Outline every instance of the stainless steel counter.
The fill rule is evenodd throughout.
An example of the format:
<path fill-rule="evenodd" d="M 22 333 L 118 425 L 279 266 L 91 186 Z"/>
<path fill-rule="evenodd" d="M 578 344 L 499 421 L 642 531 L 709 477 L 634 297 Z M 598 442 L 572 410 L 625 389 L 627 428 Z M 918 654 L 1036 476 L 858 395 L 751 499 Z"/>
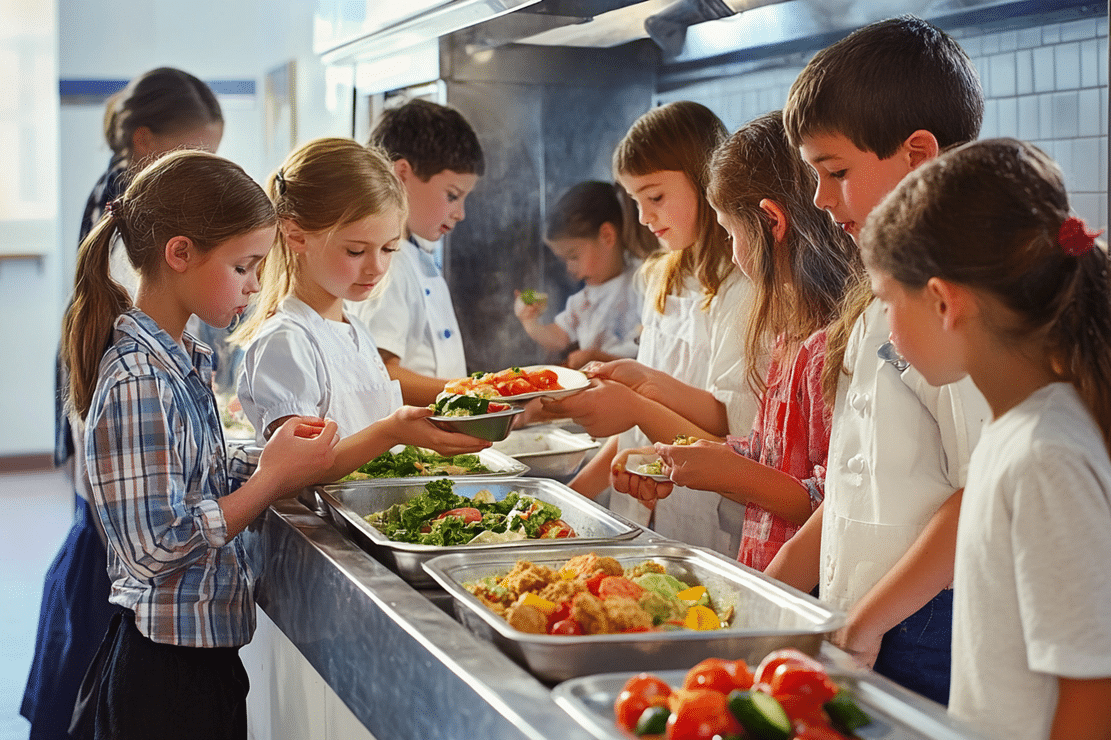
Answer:
<path fill-rule="evenodd" d="M 549 689 L 490 644 L 479 639 L 382 564 L 370 557 L 300 502 L 287 500 L 272 507 L 245 533 L 245 540 L 257 577 L 257 602 L 373 735 L 379 738 L 556 738 L 570 740 L 594 738 L 553 701 Z"/>

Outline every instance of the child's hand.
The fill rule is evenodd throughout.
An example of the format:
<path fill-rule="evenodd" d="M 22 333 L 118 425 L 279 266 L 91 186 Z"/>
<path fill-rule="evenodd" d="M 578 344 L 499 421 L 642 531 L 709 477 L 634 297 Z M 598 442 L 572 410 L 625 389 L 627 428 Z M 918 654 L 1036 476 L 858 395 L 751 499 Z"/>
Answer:
<path fill-rule="evenodd" d="M 649 508 L 654 508 L 656 500 L 668 497 L 673 490 L 674 484 L 669 481 L 658 481 L 628 472 L 626 464 L 630 454 L 652 454 L 654 450 L 650 447 L 643 448 L 632 448 L 620 451 L 615 457 L 610 467 L 610 484 L 619 492 L 626 493 L 635 498 Z"/>
<path fill-rule="evenodd" d="M 591 377 L 608 379 L 622 384 L 643 395 L 649 396 L 658 372 L 633 359 L 625 358 L 608 362 L 589 362 L 582 371 Z"/>
<path fill-rule="evenodd" d="M 339 440 L 338 425 L 333 421 L 310 417 L 293 416 L 288 419 L 274 431 L 261 453 L 256 474 L 263 473 L 275 481 L 279 490 L 277 498 L 284 498 L 294 495 L 307 486 L 320 482 L 335 462 L 337 444 Z"/>
<path fill-rule="evenodd" d="M 391 432 L 396 444 L 409 444 L 431 449 L 444 456 L 473 453 L 492 445 L 489 441 L 458 432 L 446 431 L 427 421 L 427 417 L 432 416 L 433 412 L 425 407 L 403 406 L 386 418 L 392 427 Z"/>
<path fill-rule="evenodd" d="M 530 322 L 536 322 L 544 312 L 547 306 L 547 295 L 541 295 L 538 299 L 531 303 L 526 302 L 521 291 L 515 289 L 514 313 L 521 322 L 523 324 Z"/>
<path fill-rule="evenodd" d="M 876 634 L 864 624 L 864 616 L 850 611 L 845 626 L 832 635 L 831 642 L 852 656 L 855 662 L 866 668 L 872 668 L 878 656 L 883 635 L 882 631 Z"/>
<path fill-rule="evenodd" d="M 669 470 L 669 477 L 675 484 L 698 490 L 717 491 L 731 464 L 741 458 L 728 444 L 704 440 L 700 440 L 691 445 L 679 445 L 656 443 L 654 449 Z"/>
<path fill-rule="evenodd" d="M 585 390 L 557 399 L 542 397 L 543 409 L 551 415 L 562 418 L 570 418 L 585 429 L 592 437 L 605 437 L 620 433 L 636 425 L 639 405 L 645 401 L 628 387 L 616 382 L 593 380 Z"/>

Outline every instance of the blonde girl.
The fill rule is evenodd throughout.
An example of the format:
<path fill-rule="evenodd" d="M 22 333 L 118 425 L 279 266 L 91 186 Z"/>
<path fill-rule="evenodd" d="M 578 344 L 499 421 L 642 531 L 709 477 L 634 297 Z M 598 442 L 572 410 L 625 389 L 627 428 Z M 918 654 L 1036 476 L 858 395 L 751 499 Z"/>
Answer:
<path fill-rule="evenodd" d="M 239 166 L 200 151 L 178 151 L 162 158 L 139 173 L 80 247 L 73 300 L 63 320 L 63 358 L 70 370 L 69 405 L 85 423 L 84 458 L 95 507 L 108 539 L 111 602 L 121 607 L 87 675 L 82 695 L 100 696 L 81 713 L 82 726 L 99 737 L 146 738 L 170 728 L 187 737 L 246 738 L 246 683 L 237 649 L 251 639 L 255 615 L 249 567 L 237 535 L 270 504 L 316 481 L 334 463 L 336 424 L 297 416 L 275 431 L 250 479 L 231 492 L 220 422 L 211 388 L 211 350 L 184 331 L 192 314 L 214 327 L 226 327 L 241 312 L 258 287 L 256 270 L 273 240 L 276 216 L 266 195 Z M 109 274 L 109 248 L 118 234 L 139 277 L 134 303 Z"/>
<path fill-rule="evenodd" d="M 958 526 L 954 589 L 951 712 L 994 738 L 1090 738 L 1111 736 L 1111 635 L 1106 622 L 1111 589 L 1105 565 L 1111 554 L 1111 266 L 1106 247 L 1070 211 L 1062 174 L 1053 161 L 1033 145 L 1005 138 L 967 144 L 914 171 L 877 209 L 864 228 L 861 244 L 874 292 L 887 309 L 894 344 L 931 384 L 942 385 L 968 375 L 986 398 L 993 415 L 972 455 Z"/>
<path fill-rule="evenodd" d="M 745 505 L 745 520 L 738 560 L 761 571 L 822 501 L 831 416 L 822 395 L 821 379 L 825 360 L 826 328 L 834 316 L 845 286 L 864 273 L 858 252 L 851 239 L 812 203 L 815 177 L 786 138 L 781 113 L 776 110 L 745 124 L 717 149 L 711 162 L 708 196 L 720 222 L 732 236 L 733 262 L 751 278 L 754 295 L 745 335 L 746 377 L 762 401 L 748 437 L 728 437 L 725 443 L 700 441 L 691 446 L 655 444 L 672 481 L 694 489 L 712 491 Z M 643 500 L 667 495 L 673 484 L 627 474 L 629 493 Z M 773 347 L 766 376 L 756 361 L 768 345 Z"/>
<path fill-rule="evenodd" d="M 428 408 L 403 407 L 399 382 L 390 378 L 367 327 L 345 311 L 344 301 L 364 301 L 384 279 L 401 237 L 407 214 L 405 191 L 382 152 L 342 137 L 313 140 L 291 153 L 267 183 L 280 223 L 274 248 L 262 265 L 262 288 L 251 318 L 235 330 L 231 340 L 247 344 L 238 384 L 238 399 L 255 429 L 258 446 L 291 415 L 312 414 L 336 420 L 341 436 L 334 467 L 325 479 L 337 480 L 398 443 L 417 444 L 449 455 L 475 451 L 490 444 L 465 435 L 442 431 L 424 419 L 432 413 Z"/>
<path fill-rule="evenodd" d="M 611 466 L 619 449 L 636 448 L 655 442 L 672 442 L 678 434 L 716 440 L 751 427 L 757 400 L 744 378 L 743 318 L 748 315 L 749 282 L 733 265 L 727 237 L 705 196 L 708 158 L 728 134 L 720 120 L 706 106 L 683 100 L 651 110 L 635 122 L 614 153 L 613 168 L 617 181 L 637 204 L 641 223 L 651 229 L 665 251 L 646 263 L 647 285 L 638 360 L 619 360 L 592 367 L 595 383 L 589 390 L 544 405 L 550 412 L 571 417 L 595 436 L 615 435 L 570 484 L 575 490 L 594 498 L 608 487 Z M 651 510 L 625 493 L 613 492 L 609 506 L 665 535 L 736 556 L 745 507 L 730 500 L 678 488 Z"/>

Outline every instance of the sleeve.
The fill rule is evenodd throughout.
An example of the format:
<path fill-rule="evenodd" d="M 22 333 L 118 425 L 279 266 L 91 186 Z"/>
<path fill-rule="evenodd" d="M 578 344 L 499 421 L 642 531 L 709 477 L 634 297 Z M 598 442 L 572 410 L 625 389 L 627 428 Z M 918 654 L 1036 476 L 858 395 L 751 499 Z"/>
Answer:
<path fill-rule="evenodd" d="M 86 467 L 95 503 L 107 537 L 128 572 L 140 580 L 148 580 L 185 568 L 206 554 L 209 549 L 223 546 L 227 540 L 225 519 L 217 501 L 187 489 L 187 472 L 178 441 L 187 433 L 182 416 L 175 410 L 173 394 L 167 383 L 152 375 L 124 378 L 107 388 L 95 417 L 90 416 L 86 440 Z"/>
<path fill-rule="evenodd" d="M 325 376 L 323 359 L 300 328 L 289 325 L 267 332 L 265 325 L 262 333 L 248 347 L 244 357 L 237 388 L 238 398 L 246 415 L 256 431 L 256 441 L 260 446 L 265 443 L 264 432 L 274 421 L 290 415 L 322 416 L 328 407 L 329 385 Z"/>
<path fill-rule="evenodd" d="M 751 283 L 739 273 L 727 280 L 714 298 L 709 309 L 710 358 L 707 370 L 707 390 L 727 407 L 729 434 L 746 435 L 751 431 L 758 406 L 758 399 L 746 381 L 743 334 L 752 298 Z"/>
<path fill-rule="evenodd" d="M 902 379 L 918 397 L 938 425 L 945 462 L 945 476 L 955 490 L 965 486 L 971 453 L 985 425 L 991 418 L 990 410 L 984 397 L 968 377 L 954 383 L 938 387 L 931 386 L 912 366 L 901 374 Z"/>
<path fill-rule="evenodd" d="M 639 282 L 633 275 L 627 283 L 626 294 L 621 304 L 624 310 L 620 316 L 616 317 L 618 322 L 618 332 L 622 338 L 621 343 L 606 348 L 607 352 L 617 356 L 635 358 L 639 348 L 639 342 L 644 295 L 643 291 L 639 286 Z"/>
<path fill-rule="evenodd" d="M 365 324 L 378 348 L 395 355 L 405 364 L 410 344 L 411 333 L 428 324 L 423 308 L 424 304 L 420 286 L 411 257 L 404 247 L 396 254 L 385 282 L 377 292 L 365 301 L 346 303 L 346 310 Z"/>
<path fill-rule="evenodd" d="M 568 297 L 562 310 L 554 316 L 553 322 L 565 332 L 572 343 L 580 342 L 578 327 L 581 320 L 583 291 L 579 291 Z"/>
<path fill-rule="evenodd" d="M 1111 580 L 1107 576 L 1107 563 L 1102 554 L 1111 552 L 1111 504 L 1106 486 L 1088 461 L 1074 448 L 1035 444 L 1031 454 L 1027 452 L 1020 470 L 1008 483 L 1014 487 L 1011 540 L 1013 544 L 1019 611 L 1027 649 L 1027 661 L 1032 671 L 1076 678 L 1101 678 L 1111 676 L 1111 622 L 1107 618 L 1107 606 L 1111 601 Z"/>

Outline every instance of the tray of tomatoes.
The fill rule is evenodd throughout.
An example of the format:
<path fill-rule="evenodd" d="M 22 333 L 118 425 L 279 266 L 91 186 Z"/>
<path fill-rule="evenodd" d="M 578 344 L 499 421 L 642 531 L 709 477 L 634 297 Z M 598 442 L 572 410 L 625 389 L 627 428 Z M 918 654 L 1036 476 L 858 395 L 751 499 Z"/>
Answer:
<path fill-rule="evenodd" d="M 553 699 L 586 729 L 607 740 L 712 740 L 791 740 L 902 739 L 971 740 L 979 736 L 946 713 L 945 708 L 898 686 L 872 672 L 853 666 L 845 654 L 826 644 L 817 658 L 791 647 L 772 651 L 752 668 L 745 660 L 705 659 L 686 671 L 672 671 L 604 674 L 567 680 L 553 688 Z"/>

